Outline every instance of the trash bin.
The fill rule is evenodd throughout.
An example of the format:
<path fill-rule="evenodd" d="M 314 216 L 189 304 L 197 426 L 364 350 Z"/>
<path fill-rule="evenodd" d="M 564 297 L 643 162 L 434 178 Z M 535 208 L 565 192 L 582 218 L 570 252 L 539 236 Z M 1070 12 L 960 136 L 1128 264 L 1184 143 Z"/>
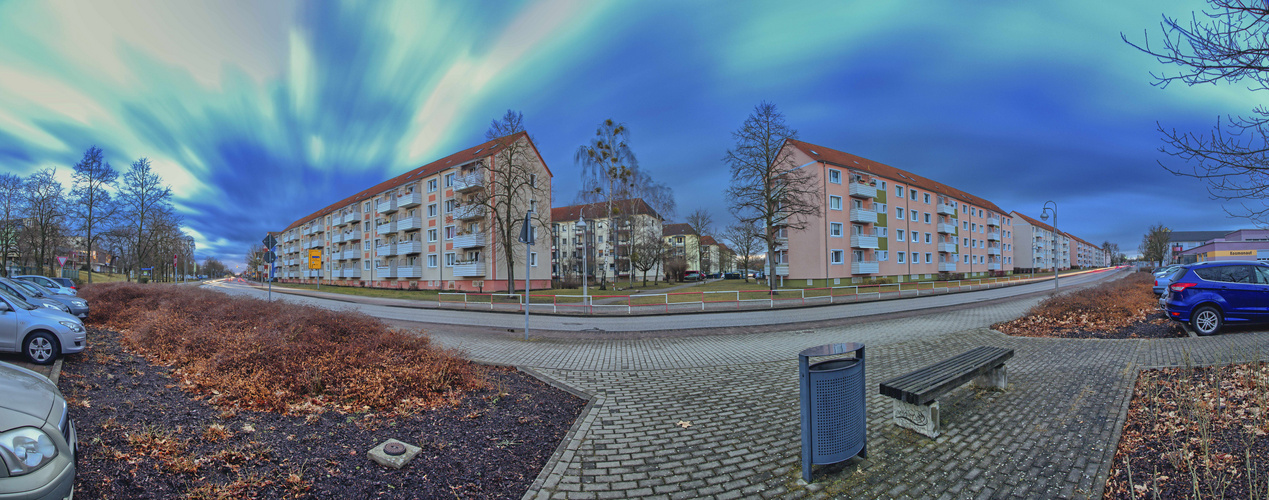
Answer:
<path fill-rule="evenodd" d="M 799 353 L 799 374 L 801 395 L 802 445 L 802 462 L 803 480 L 811 483 L 811 465 L 837 463 L 857 456 L 866 457 L 865 349 L 862 343 L 838 343 L 809 348 Z M 854 357 L 846 357 L 810 364 L 810 357 L 846 355 L 852 353 Z"/>

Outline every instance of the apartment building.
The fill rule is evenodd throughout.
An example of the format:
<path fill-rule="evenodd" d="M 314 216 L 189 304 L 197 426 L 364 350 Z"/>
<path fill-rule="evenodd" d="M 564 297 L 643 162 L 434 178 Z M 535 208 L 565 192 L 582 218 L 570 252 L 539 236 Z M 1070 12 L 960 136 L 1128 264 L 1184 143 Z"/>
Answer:
<path fill-rule="evenodd" d="M 552 275 L 558 279 L 581 275 L 584 262 L 589 269 L 588 275 L 592 279 L 602 278 L 614 282 L 623 278 L 628 279 L 632 270 L 638 277 L 642 272 L 637 261 L 631 262 L 630 257 L 639 246 L 658 241 L 662 232 L 663 218 L 644 199 L 615 200 L 612 205 L 612 217 L 608 216 L 609 204 L 605 202 L 559 207 L 551 209 L 552 237 Z M 584 231 L 576 226 L 584 218 L 586 226 Z M 648 274 L 659 276 L 660 270 L 658 266 Z M 583 259 L 583 251 L 588 253 Z"/>
<path fill-rule="evenodd" d="M 701 237 L 688 223 L 673 223 L 664 225 L 662 234 L 664 243 L 668 248 L 666 259 L 683 258 L 686 264 L 685 271 L 701 271 Z"/>
<path fill-rule="evenodd" d="M 1105 251 L 1100 247 L 1069 233 L 1064 233 L 1072 242 L 1069 258 L 1072 265 L 1077 268 L 1084 269 L 1100 267 L 1105 267 L 1110 263 Z"/>
<path fill-rule="evenodd" d="M 1042 270 L 1052 270 L 1056 265 L 1059 270 L 1070 269 L 1072 260 L 1070 254 L 1071 242 L 1070 237 L 1059 231 L 1055 231 L 1053 227 L 1043 222 L 1016 211 L 1010 213 L 1016 219 L 1016 241 L 1024 246 L 1017 248 L 1018 269 L 1030 272 Z M 1055 250 L 1055 239 L 1057 246 Z"/>
<path fill-rule="evenodd" d="M 978 276 L 1009 273 L 1013 270 L 1013 219 L 989 200 L 900 169 L 826 147 L 795 140 L 787 140 L 782 151 L 790 155 L 796 168 L 812 170 L 823 206 L 821 215 L 807 218 L 806 229 L 796 231 L 782 226 L 778 231 L 778 245 L 773 258 L 776 275 L 786 279 L 831 280 L 831 285 L 877 277 L 894 277 L 898 280 L 927 279 L 943 273 Z"/>
<path fill-rule="evenodd" d="M 699 237 L 700 271 L 706 275 L 719 273 L 730 272 L 735 269 L 735 254 L 725 245 L 719 242 L 712 236 L 707 235 Z"/>
<path fill-rule="evenodd" d="M 463 291 L 505 291 L 509 275 L 518 282 L 516 288 L 523 289 L 524 265 L 529 265 L 532 288 L 550 288 L 550 270 L 545 260 L 538 262 L 538 251 L 532 251 L 526 264 L 524 245 L 514 240 L 526 210 L 540 210 L 551 205 L 551 173 L 525 131 L 465 149 L 417 168 L 327 206 L 293 223 L 281 232 L 278 276 L 284 281 L 399 289 L 437 289 Z M 504 256 L 509 245 L 515 258 L 514 276 L 509 274 Z M 549 224 L 540 217 L 533 229 L 536 235 L 544 235 Z M 513 222 L 512 238 L 503 237 L 503 221 Z M 539 238 L 534 248 L 547 249 L 550 243 Z"/>

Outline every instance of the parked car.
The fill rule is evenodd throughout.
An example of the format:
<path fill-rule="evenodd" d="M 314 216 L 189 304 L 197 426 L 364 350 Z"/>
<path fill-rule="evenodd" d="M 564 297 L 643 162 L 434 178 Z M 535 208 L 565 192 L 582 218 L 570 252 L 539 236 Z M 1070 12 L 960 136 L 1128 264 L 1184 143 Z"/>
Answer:
<path fill-rule="evenodd" d="M 77 438 L 74 425 L 69 416 L 66 400 L 55 385 L 46 377 L 30 370 L 0 361 L 0 463 L 6 467 L 0 474 L 0 498 L 43 499 L 72 498 L 76 471 Z"/>
<path fill-rule="evenodd" d="M 53 291 L 58 294 L 74 296 L 77 295 L 77 290 L 73 287 L 67 287 L 51 278 L 38 275 L 22 275 L 13 277 L 15 278 L 36 283 Z"/>
<path fill-rule="evenodd" d="M 683 281 L 696 281 L 702 279 L 702 274 L 698 271 L 686 271 L 683 276 Z"/>
<path fill-rule="evenodd" d="M 741 279 L 741 274 L 732 272 L 733 273 L 725 273 L 723 277 L 725 279 Z"/>
<path fill-rule="evenodd" d="M 1217 334 L 1225 323 L 1269 323 L 1269 267 L 1269 263 L 1250 261 L 1218 261 L 1191 265 L 1174 270 L 1168 277 L 1170 282 L 1164 303 L 1169 319 L 1190 324 L 1199 335 Z"/>
<path fill-rule="evenodd" d="M 33 282 L 21 280 L 14 280 L 13 283 L 30 291 L 36 296 L 45 299 L 57 301 L 65 305 L 68 313 L 82 319 L 86 319 L 90 311 L 88 302 L 84 299 L 74 296 L 60 295 L 48 289 Z"/>
<path fill-rule="evenodd" d="M 1177 265 L 1173 266 L 1168 266 L 1166 273 L 1162 271 L 1154 273 L 1154 280 L 1153 290 L 1155 294 L 1161 297 L 1166 293 L 1167 287 L 1170 283 L 1170 277 L 1179 276 L 1176 271 L 1185 267 L 1181 265 Z"/>
<path fill-rule="evenodd" d="M 67 313 L 41 306 L 34 305 L 4 290 L 0 290 L 0 351 L 21 352 L 30 361 L 37 364 L 50 364 L 60 355 L 71 354 L 80 352 L 86 347 L 86 332 L 81 320 Z"/>
<path fill-rule="evenodd" d="M 0 289 L 8 292 L 32 304 L 46 307 L 71 314 L 70 307 L 60 301 L 38 295 L 30 289 L 21 285 L 23 284 L 35 286 L 31 283 L 14 281 L 7 278 L 0 278 Z"/>

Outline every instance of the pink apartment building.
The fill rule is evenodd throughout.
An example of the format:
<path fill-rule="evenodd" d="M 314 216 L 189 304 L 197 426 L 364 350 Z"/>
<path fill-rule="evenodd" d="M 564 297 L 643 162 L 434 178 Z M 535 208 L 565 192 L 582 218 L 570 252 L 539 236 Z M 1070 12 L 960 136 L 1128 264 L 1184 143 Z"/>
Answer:
<path fill-rule="evenodd" d="M 860 281 L 867 278 L 890 277 L 905 280 L 933 278 L 942 273 L 960 274 L 968 277 L 1007 274 L 1013 271 L 1012 217 L 990 201 L 906 171 L 836 150 L 796 140 L 787 140 L 784 151 L 791 154 L 795 168 L 812 169 L 818 180 L 823 207 L 821 216 L 809 218 L 804 230 L 781 229 L 782 238 L 775 254 L 776 274 L 790 280 L 829 280 L 829 284 Z"/>

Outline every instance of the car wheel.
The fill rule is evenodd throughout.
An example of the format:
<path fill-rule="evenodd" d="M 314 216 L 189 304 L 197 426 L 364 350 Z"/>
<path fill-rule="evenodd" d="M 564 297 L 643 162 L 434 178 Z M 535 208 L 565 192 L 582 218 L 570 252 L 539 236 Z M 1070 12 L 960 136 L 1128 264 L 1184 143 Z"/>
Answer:
<path fill-rule="evenodd" d="M 1204 306 L 1195 311 L 1191 318 L 1191 325 L 1199 335 L 1211 335 L 1217 333 L 1221 327 L 1223 322 L 1220 312 L 1214 307 L 1208 306 Z"/>
<path fill-rule="evenodd" d="M 57 340 L 54 336 L 46 332 L 35 332 L 27 337 L 23 344 L 23 352 L 29 361 L 36 364 L 44 365 L 51 364 L 56 358 L 60 350 Z"/>

